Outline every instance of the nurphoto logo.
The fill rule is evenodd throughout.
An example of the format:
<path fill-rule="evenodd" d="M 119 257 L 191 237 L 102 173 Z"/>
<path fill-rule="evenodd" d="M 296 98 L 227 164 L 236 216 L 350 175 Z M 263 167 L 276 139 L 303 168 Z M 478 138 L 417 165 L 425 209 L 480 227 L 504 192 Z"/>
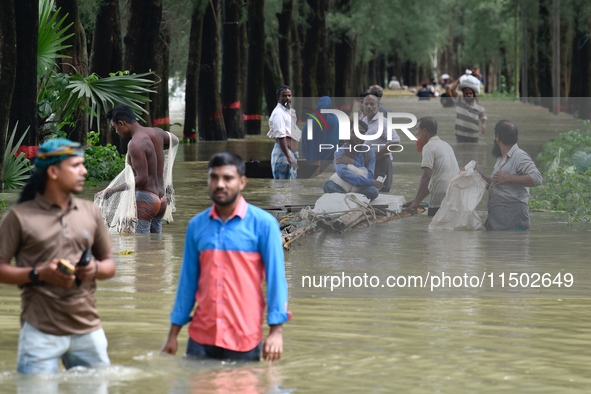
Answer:
<path fill-rule="evenodd" d="M 378 112 L 375 116 L 377 117 L 378 127 L 377 133 L 373 134 L 362 134 L 359 130 L 358 124 L 359 120 L 359 115 L 356 111 L 353 115 L 353 131 L 358 139 L 365 142 L 363 143 L 351 145 L 343 149 L 352 150 L 358 152 L 366 152 L 373 149 L 380 153 L 380 149 L 387 149 L 388 152 L 395 153 L 404 151 L 402 144 L 369 143 L 381 139 L 385 128 L 387 141 L 392 141 L 392 137 L 395 130 L 400 130 L 412 141 L 418 140 L 409 129 L 417 125 L 417 117 L 411 113 L 397 112 L 388 112 L 385 120 L 382 112 Z M 307 113 L 310 117 L 307 121 L 307 140 L 313 140 L 313 122 L 315 121 L 320 127 L 320 131 L 335 132 L 328 129 L 328 124 L 322 114 L 332 114 L 336 116 L 338 120 L 338 126 L 339 140 L 344 141 L 351 141 L 350 119 L 346 113 L 340 110 L 334 109 L 321 109 L 320 112 L 312 110 L 314 113 Z M 323 150 L 327 150 L 343 148 L 329 144 L 319 144 L 319 153 Z M 410 123 L 394 123 L 394 121 L 401 119 L 409 119 Z"/>

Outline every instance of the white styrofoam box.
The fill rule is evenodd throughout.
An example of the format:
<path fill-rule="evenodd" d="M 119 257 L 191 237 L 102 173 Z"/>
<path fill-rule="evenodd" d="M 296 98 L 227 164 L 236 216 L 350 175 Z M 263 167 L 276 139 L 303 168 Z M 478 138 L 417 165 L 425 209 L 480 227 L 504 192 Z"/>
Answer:
<path fill-rule="evenodd" d="M 400 213 L 402 211 L 404 203 L 405 205 L 406 200 L 404 196 L 384 194 L 380 194 L 378 197 L 370 202 L 371 205 L 387 205 L 389 210 Z"/>
<path fill-rule="evenodd" d="M 326 213 L 348 211 L 348 210 L 358 208 L 357 204 L 351 201 L 346 200 L 346 196 L 349 194 L 353 195 L 362 202 L 366 203 L 370 202 L 368 198 L 362 194 L 358 193 L 349 193 L 345 194 L 339 193 L 325 193 L 317 200 L 314 207 L 313 212 L 318 213 Z"/>

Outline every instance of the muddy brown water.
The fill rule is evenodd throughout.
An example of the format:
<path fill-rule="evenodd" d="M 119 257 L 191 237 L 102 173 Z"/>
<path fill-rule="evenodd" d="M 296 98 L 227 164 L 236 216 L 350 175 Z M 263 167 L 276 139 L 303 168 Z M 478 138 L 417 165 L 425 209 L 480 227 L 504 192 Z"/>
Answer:
<path fill-rule="evenodd" d="M 589 247 L 590 229 L 586 224 L 567 225 L 562 214 L 532 213 L 532 231 L 521 233 L 454 232 L 426 231 L 430 219 L 423 216 L 390 222 L 338 235 L 317 234 L 285 254 L 290 291 L 290 308 L 295 318 L 284 326 L 284 359 L 278 363 L 239 364 L 220 362 L 190 362 L 178 357 L 159 357 L 159 351 L 166 337 L 182 256 L 186 226 L 191 217 L 209 205 L 206 187 L 206 161 L 214 151 L 232 148 L 245 158 L 268 159 L 273 143 L 259 136 L 242 141 L 181 145 L 174 169 L 174 183 L 177 194 L 177 210 L 174 222 L 164 226 L 163 235 L 113 236 L 118 268 L 116 278 L 100 283 L 96 294 L 113 366 L 104 369 L 74 370 L 40 378 L 22 377 L 15 374 L 20 305 L 19 291 L 15 286 L 0 285 L 0 392 L 39 393 L 219 393 L 458 392 L 588 392 L 590 388 L 591 336 Z M 577 126 L 569 115 L 551 115 L 544 109 L 506 100 L 484 100 L 489 119 L 488 132 L 478 145 L 458 146 L 453 139 L 454 110 L 443 110 L 437 101 L 419 103 L 409 97 L 394 101 L 386 99 L 386 103 L 402 112 L 437 116 L 441 137 L 453 145 L 461 166 L 473 158 L 484 172 L 490 173 L 494 162 L 490 152 L 494 122 L 505 117 L 516 121 L 520 129 L 520 145 L 534 157 L 547 139 Z M 454 287 L 413 289 L 409 287 L 354 287 L 334 290 L 302 287 L 302 277 L 351 276 L 374 276 L 384 281 L 388 276 L 433 276 L 476 276 L 488 280 L 483 288 Z M 310 204 L 321 194 L 321 186 L 330 174 L 331 168 L 317 178 L 290 182 L 251 178 L 243 194 L 250 203 L 269 208 L 291 203 Z M 411 142 L 403 139 L 406 150 L 395 157 L 393 194 L 413 198 L 421 174 L 420 157 Z M 529 287 L 535 274 L 572 275 L 574 286 Z M 180 354 L 186 345 L 188 332 L 184 328 L 180 336 Z M 104 185 L 86 188 L 83 197 L 89 198 Z M 510 273 L 518 274 L 519 286 L 512 288 L 509 284 Z M 486 218 L 486 194 L 478 208 L 482 218 Z M 16 192 L 5 195 L 9 206 L 18 198 Z M 501 287 L 501 276 L 505 275 L 505 287 Z"/>

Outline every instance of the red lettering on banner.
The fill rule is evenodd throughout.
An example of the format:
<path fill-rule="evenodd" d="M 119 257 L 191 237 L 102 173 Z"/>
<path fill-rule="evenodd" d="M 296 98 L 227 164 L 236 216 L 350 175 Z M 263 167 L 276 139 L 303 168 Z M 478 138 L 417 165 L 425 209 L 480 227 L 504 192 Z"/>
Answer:
<path fill-rule="evenodd" d="M 241 107 L 241 105 L 240 101 L 237 101 L 230 104 L 223 104 L 222 107 L 224 109 L 240 109 Z"/>
<path fill-rule="evenodd" d="M 244 114 L 243 115 L 243 120 L 246 121 L 250 121 L 261 120 L 261 115 L 257 114 L 250 115 Z"/>
<path fill-rule="evenodd" d="M 38 150 L 38 146 L 24 146 L 22 145 L 16 150 L 15 155 L 17 156 L 22 152 L 24 152 L 27 158 L 31 159 L 37 155 Z"/>
<path fill-rule="evenodd" d="M 168 117 L 163 117 L 165 118 L 160 118 L 153 120 L 152 125 L 154 126 L 158 126 L 168 124 L 170 124 L 170 118 Z"/>

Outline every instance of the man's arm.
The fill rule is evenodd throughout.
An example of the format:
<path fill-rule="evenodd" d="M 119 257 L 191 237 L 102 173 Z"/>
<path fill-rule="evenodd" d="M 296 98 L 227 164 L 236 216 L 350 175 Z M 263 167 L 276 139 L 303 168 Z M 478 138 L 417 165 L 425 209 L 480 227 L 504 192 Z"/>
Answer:
<path fill-rule="evenodd" d="M 504 172 L 499 172 L 492 177 L 492 183 L 495 185 L 501 185 L 509 183 L 520 185 L 526 187 L 531 187 L 536 186 L 533 179 L 529 174 L 519 175 L 514 175 Z"/>
<path fill-rule="evenodd" d="M 487 126 L 487 118 L 485 117 L 483 118 L 481 118 L 481 127 L 480 125 L 481 130 L 481 134 L 484 134 L 486 132 Z"/>
<path fill-rule="evenodd" d="M 282 151 L 287 158 L 292 168 L 296 169 L 298 168 L 297 163 L 297 162 L 293 156 L 292 158 L 292 156 L 286 136 L 281 138 L 276 139 Z"/>
<path fill-rule="evenodd" d="M 512 183 L 526 187 L 532 187 L 541 185 L 543 181 L 542 175 L 529 155 L 521 150 L 522 154 L 515 159 L 520 161 L 517 170 L 517 174 L 509 174 L 505 172 L 499 172 L 492 177 L 492 182 L 497 185 L 501 185 L 507 183 Z"/>
<path fill-rule="evenodd" d="M 270 328 L 269 334 L 266 340 L 263 348 L 263 352 L 262 356 L 264 360 L 273 361 L 277 361 L 281 358 L 283 350 L 283 346 L 282 333 L 283 326 L 281 323 L 276 325 L 271 325 Z"/>
<path fill-rule="evenodd" d="M 457 90 L 457 88 L 459 84 L 459 79 L 458 77 L 451 85 L 447 85 L 446 88 L 446 93 L 450 95 L 452 97 L 458 97 Z"/>
<path fill-rule="evenodd" d="M 285 275 L 284 258 L 281 236 L 278 224 L 274 219 L 270 218 L 266 223 L 266 230 L 263 228 L 259 236 L 260 253 L 265 267 L 265 274 L 267 282 L 267 307 L 268 309 L 267 318 L 270 329 L 269 334 L 263 345 L 263 358 L 270 361 L 275 361 L 280 359 L 283 351 L 282 332 L 282 324 L 289 319 L 289 313 L 287 309 L 288 296 L 287 283 Z"/>
<path fill-rule="evenodd" d="M 55 258 L 48 263 L 34 267 L 38 273 L 38 278 L 39 282 L 49 283 L 56 286 L 64 288 L 70 288 L 74 285 L 75 277 L 73 274 L 69 275 L 64 273 L 57 268 L 59 259 Z M 0 256 L 0 282 L 3 283 L 22 286 L 32 283 L 29 276 L 33 268 L 31 267 L 22 267 L 12 266 L 9 259 Z"/>
<path fill-rule="evenodd" d="M 182 327 L 183 326 L 172 324 L 171 325 L 167 339 L 160 352 L 170 354 L 175 356 L 178 349 L 178 335 Z"/>
<path fill-rule="evenodd" d="M 427 167 L 423 167 L 423 173 L 420 181 L 419 186 L 417 193 L 411 204 L 405 209 L 409 211 L 416 210 L 425 197 L 429 194 L 428 186 L 432 175 L 432 169 Z"/>
<path fill-rule="evenodd" d="M 116 270 L 116 264 L 112 256 L 99 260 L 95 259 L 88 265 L 82 267 L 76 266 L 76 270 L 75 273 L 76 277 L 83 281 L 94 280 L 92 279 L 103 280 L 112 278 L 115 274 Z"/>

